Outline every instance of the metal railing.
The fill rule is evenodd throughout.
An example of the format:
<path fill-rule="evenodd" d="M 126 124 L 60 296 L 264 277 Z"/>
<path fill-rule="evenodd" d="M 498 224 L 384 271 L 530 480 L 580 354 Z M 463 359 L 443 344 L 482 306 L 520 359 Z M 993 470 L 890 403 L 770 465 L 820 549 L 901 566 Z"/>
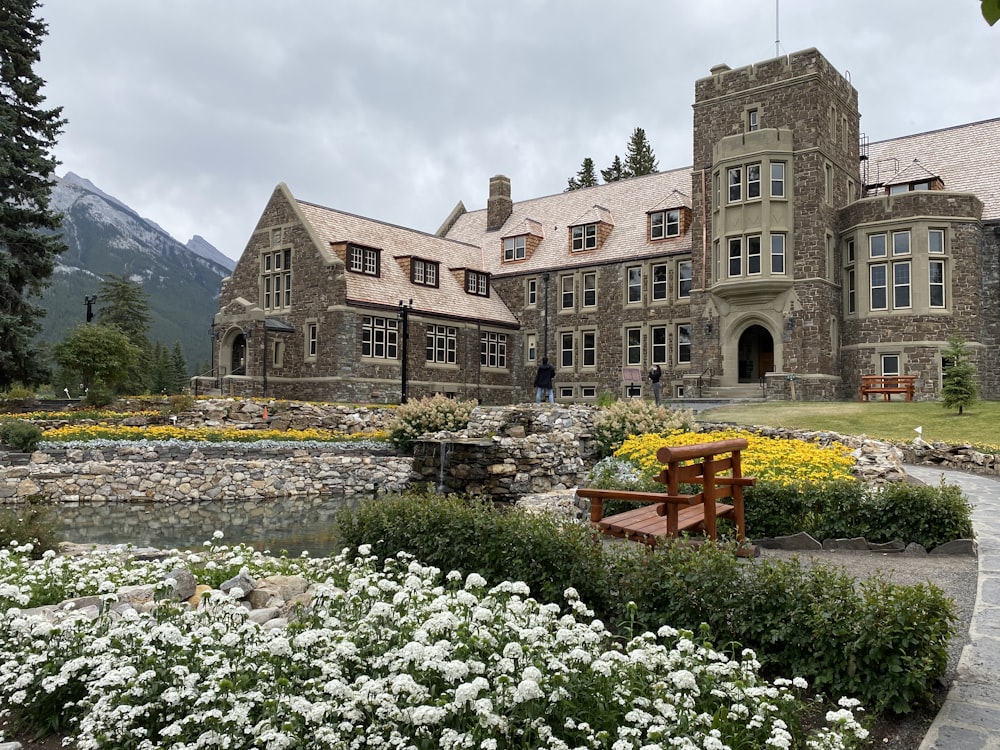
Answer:
<path fill-rule="evenodd" d="M 697 380 L 697 389 L 699 398 L 703 398 L 705 385 L 704 382 L 706 375 L 708 376 L 708 382 L 709 388 L 714 377 L 714 370 L 713 366 L 709 365 L 702 371 Z"/>

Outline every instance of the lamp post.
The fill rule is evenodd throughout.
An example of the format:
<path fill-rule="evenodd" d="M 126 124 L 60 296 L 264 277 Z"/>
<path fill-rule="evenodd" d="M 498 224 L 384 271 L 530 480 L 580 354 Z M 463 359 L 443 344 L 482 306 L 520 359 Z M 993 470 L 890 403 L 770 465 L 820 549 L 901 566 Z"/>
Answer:
<path fill-rule="evenodd" d="M 262 371 L 262 385 L 263 397 L 267 399 L 268 393 L 268 371 L 267 371 L 269 355 L 268 344 L 268 339 L 267 320 L 265 316 L 263 323 L 263 346 L 264 350 L 263 354 Z"/>
<path fill-rule="evenodd" d="M 409 323 L 408 316 L 413 303 L 412 298 L 407 305 L 400 299 L 399 306 L 398 317 L 401 323 L 402 333 L 401 358 L 401 391 L 400 404 L 407 404 L 408 372 L 408 346 L 409 332 L 408 327 Z"/>
<path fill-rule="evenodd" d="M 86 322 L 91 322 L 94 316 L 93 307 L 97 300 L 97 295 L 85 295 L 86 315 Z"/>

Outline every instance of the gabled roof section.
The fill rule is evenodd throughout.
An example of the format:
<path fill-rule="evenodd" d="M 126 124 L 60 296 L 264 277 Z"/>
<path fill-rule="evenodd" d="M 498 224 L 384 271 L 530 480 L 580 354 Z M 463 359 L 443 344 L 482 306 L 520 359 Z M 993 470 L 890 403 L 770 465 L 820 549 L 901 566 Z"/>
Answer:
<path fill-rule="evenodd" d="M 895 174 L 884 182 L 884 186 L 905 185 L 921 182 L 931 182 L 940 179 L 940 177 L 930 172 L 920 163 L 918 159 L 914 159 L 910 164 L 906 165 Z"/>
<path fill-rule="evenodd" d="M 451 274 L 439 274 L 439 287 L 431 287 L 413 284 L 399 263 L 392 260 L 398 256 L 413 256 L 440 263 L 441 269 L 456 266 L 484 270 L 480 248 L 457 241 L 327 208 L 296 199 L 297 209 L 315 237 L 320 251 L 332 262 L 336 256 L 331 247 L 345 243 L 381 251 L 380 273 L 378 277 L 345 271 L 346 295 L 349 302 L 396 307 L 400 300 L 412 300 L 414 312 L 431 312 L 458 318 L 477 319 L 487 323 L 517 325 L 516 319 L 497 295 L 482 297 L 467 294 Z"/>
<path fill-rule="evenodd" d="M 614 227 L 614 221 L 610 211 L 602 206 L 598 205 L 594 205 L 593 207 L 575 220 L 567 225 L 571 227 L 597 223 L 603 223 Z"/>
<path fill-rule="evenodd" d="M 1000 118 L 994 119 L 868 144 L 868 184 L 879 183 L 897 174 L 902 165 L 910 165 L 916 158 L 921 166 L 942 180 L 947 191 L 975 193 L 984 204 L 983 220 L 1000 220 L 1000 147 Z"/>
<path fill-rule="evenodd" d="M 661 201 L 647 210 L 647 214 L 659 211 L 683 208 L 692 208 L 692 200 L 689 194 L 674 189 Z"/>
<path fill-rule="evenodd" d="M 512 227 L 509 231 L 502 234 L 501 239 L 505 239 L 511 237 L 530 235 L 542 238 L 544 237 L 543 225 L 540 222 L 530 218 L 526 218 L 516 226 Z"/>
<path fill-rule="evenodd" d="M 529 258 L 516 264 L 503 264 L 495 233 L 486 231 L 486 209 L 468 212 L 458 217 L 446 236 L 451 239 L 484 248 L 483 261 L 485 269 L 496 274 L 523 273 L 553 268 L 616 262 L 626 259 L 663 256 L 663 245 L 649 244 L 647 209 L 667 200 L 675 192 L 685 196 L 692 188 L 692 173 L 689 167 L 619 181 L 513 203 L 511 214 L 499 231 L 501 236 L 509 236 L 529 218 L 536 220 L 545 228 L 544 237 Z M 582 222 L 606 221 L 615 226 L 601 246 L 578 259 L 566 257 L 567 229 Z M 670 251 L 689 252 L 691 248 L 690 238 L 686 236 L 675 240 Z M 583 217 L 594 216 L 590 221 Z"/>

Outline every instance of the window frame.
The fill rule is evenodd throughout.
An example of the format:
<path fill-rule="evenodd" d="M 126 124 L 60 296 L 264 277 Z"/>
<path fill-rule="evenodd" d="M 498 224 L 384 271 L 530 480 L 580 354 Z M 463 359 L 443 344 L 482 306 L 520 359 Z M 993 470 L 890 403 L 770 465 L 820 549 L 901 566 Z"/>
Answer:
<path fill-rule="evenodd" d="M 426 328 L 425 347 L 425 363 L 436 365 L 457 365 L 457 327 L 444 325 L 430 324 Z"/>
<path fill-rule="evenodd" d="M 571 236 L 571 252 L 581 252 L 596 249 L 597 245 L 597 223 L 589 223 L 587 224 L 570 226 Z"/>
<path fill-rule="evenodd" d="M 597 271 L 584 272 L 581 276 L 581 284 L 582 288 L 581 297 L 581 308 L 596 308 L 598 303 L 597 298 L 598 293 L 597 282 Z"/>
<path fill-rule="evenodd" d="M 652 364 L 657 364 L 664 365 L 668 364 L 669 344 L 669 333 L 667 325 L 655 325 L 650 327 L 649 337 L 650 339 L 650 359 Z"/>
<path fill-rule="evenodd" d="M 692 348 L 691 339 L 692 325 L 688 323 L 677 324 L 675 331 L 676 339 L 676 348 L 677 364 L 690 364 L 692 360 Z"/>
<path fill-rule="evenodd" d="M 597 329 L 587 329 L 580 332 L 581 350 L 581 368 L 596 368 L 597 350 Z"/>
<path fill-rule="evenodd" d="M 526 307 L 533 308 L 537 306 L 538 292 L 538 277 L 534 277 L 526 280 Z"/>
<path fill-rule="evenodd" d="M 436 261 L 431 261 L 420 258 L 413 258 L 410 265 L 411 277 L 411 283 L 418 285 L 435 288 L 439 288 L 440 270 L 440 264 Z"/>
<path fill-rule="evenodd" d="M 746 276 L 758 276 L 762 274 L 762 239 L 761 235 L 754 234 L 746 237 Z M 756 270 L 753 269 L 756 264 Z"/>
<path fill-rule="evenodd" d="M 507 334 L 499 332 L 482 330 L 480 334 L 480 366 L 487 369 L 496 370 L 507 370 Z"/>
<path fill-rule="evenodd" d="M 869 258 L 884 258 L 888 257 L 888 238 L 885 232 L 868 234 L 869 254 Z M 880 245 L 880 248 L 876 249 L 876 244 Z"/>
<path fill-rule="evenodd" d="M 370 315 L 362 316 L 361 357 L 368 359 L 395 361 L 399 359 L 399 319 Z"/>
<path fill-rule="evenodd" d="M 679 260 L 677 263 L 677 296 L 678 300 L 685 299 L 690 299 L 693 286 L 693 264 L 691 260 Z"/>
<path fill-rule="evenodd" d="M 786 234 L 782 232 L 771 233 L 770 238 L 770 275 L 785 275 L 787 266 L 786 259 Z M 776 267 L 778 259 L 780 262 L 780 268 Z"/>
<path fill-rule="evenodd" d="M 888 266 L 888 262 L 869 264 L 869 311 L 886 311 L 889 309 Z M 882 304 L 876 306 L 876 293 L 878 290 L 882 298 Z M 881 283 L 876 284 L 875 274 L 878 270 L 882 276 Z"/>
<path fill-rule="evenodd" d="M 727 203 L 737 203 L 742 201 L 742 184 L 743 166 L 727 167 Z"/>
<path fill-rule="evenodd" d="M 669 269 L 667 263 L 657 263 L 650 266 L 650 299 L 653 301 L 665 301 L 669 299 Z"/>
<path fill-rule="evenodd" d="M 727 244 L 728 251 L 727 260 L 727 278 L 739 278 L 743 276 L 743 238 L 741 237 L 729 237 Z"/>
<path fill-rule="evenodd" d="M 928 229 L 928 254 L 937 255 L 942 255 L 946 253 L 946 235 L 944 229 L 930 228 L 932 229 Z M 934 242 L 932 238 L 936 236 L 940 238 L 939 243 Z M 935 249 L 936 245 L 939 249 Z"/>
<path fill-rule="evenodd" d="M 642 304 L 642 265 L 633 265 L 625 267 L 626 279 L 626 304 Z"/>
<path fill-rule="evenodd" d="M 484 297 L 489 297 L 489 283 L 490 275 L 486 272 L 478 271 L 471 269 L 465 269 L 465 290 L 467 294 Z"/>
<path fill-rule="evenodd" d="M 746 201 L 760 200 L 762 196 L 762 175 L 760 162 L 746 164 L 745 170 L 746 174 Z"/>
<path fill-rule="evenodd" d="M 770 197 L 775 198 L 786 198 L 786 173 L 785 175 L 786 166 L 785 162 L 770 162 Z M 780 170 L 780 175 L 776 177 L 775 172 L 776 167 Z M 780 187 L 776 191 L 776 186 Z"/>
<path fill-rule="evenodd" d="M 576 309 L 575 294 L 575 277 L 571 274 L 566 274 L 559 277 L 560 285 L 560 311 L 571 311 Z"/>
<path fill-rule="evenodd" d="M 526 241 L 527 235 L 518 235 L 513 237 L 503 238 L 503 249 L 502 262 L 514 262 L 526 259 Z"/>
<path fill-rule="evenodd" d="M 641 366 L 642 362 L 642 331 L 641 327 L 630 326 L 625 328 L 624 332 L 625 366 Z"/>
<path fill-rule="evenodd" d="M 537 361 L 538 341 L 538 333 L 525 333 L 525 362 L 530 364 Z"/>
<path fill-rule="evenodd" d="M 906 256 L 911 254 L 911 234 L 909 230 L 898 230 L 892 232 L 892 253 L 893 257 Z"/>
<path fill-rule="evenodd" d="M 944 259 L 934 258 L 929 260 L 928 265 L 928 296 L 929 307 L 935 309 L 946 309 L 947 305 L 946 286 L 946 264 Z M 935 305 L 935 289 L 940 289 L 940 302 Z M 939 281 L 934 280 L 935 275 L 933 270 L 935 267 L 939 268 Z"/>
<path fill-rule="evenodd" d="M 910 261 L 898 261 L 893 263 L 892 273 L 893 277 L 892 284 L 893 294 L 892 292 L 893 310 L 911 309 L 913 304 L 912 295 L 912 267 Z M 905 280 L 900 280 L 899 273 L 905 269 Z M 905 300 L 901 299 L 903 294 L 905 294 Z"/>
<path fill-rule="evenodd" d="M 306 360 L 315 360 L 318 355 L 318 323 L 315 321 L 306 321 L 305 328 L 306 339 L 305 344 Z"/>
<path fill-rule="evenodd" d="M 350 244 L 348 248 L 348 261 L 347 268 L 350 272 L 373 277 L 380 277 L 381 255 L 380 250 L 359 245 Z"/>
<path fill-rule="evenodd" d="M 260 299 L 261 307 L 265 310 L 283 310 L 291 308 L 292 255 L 291 248 L 286 247 L 277 249 L 269 248 L 261 254 L 260 275 Z"/>
<path fill-rule="evenodd" d="M 576 337 L 574 332 L 570 331 L 565 331 L 560 334 L 560 368 L 571 369 L 575 366 L 575 349 Z"/>

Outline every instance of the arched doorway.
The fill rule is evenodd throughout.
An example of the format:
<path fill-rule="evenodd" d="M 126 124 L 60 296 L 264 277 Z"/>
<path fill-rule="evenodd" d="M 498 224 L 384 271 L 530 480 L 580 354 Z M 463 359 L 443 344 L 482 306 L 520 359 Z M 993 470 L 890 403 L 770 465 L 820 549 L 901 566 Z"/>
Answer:
<path fill-rule="evenodd" d="M 774 371 L 774 340 L 771 334 L 764 327 L 755 324 L 748 327 L 740 336 L 738 344 L 738 382 L 743 383 L 757 382 L 765 373 Z"/>
<path fill-rule="evenodd" d="M 230 368 L 230 374 L 235 375 L 246 375 L 246 339 L 244 333 L 238 333 L 234 338 L 231 345 Z"/>

